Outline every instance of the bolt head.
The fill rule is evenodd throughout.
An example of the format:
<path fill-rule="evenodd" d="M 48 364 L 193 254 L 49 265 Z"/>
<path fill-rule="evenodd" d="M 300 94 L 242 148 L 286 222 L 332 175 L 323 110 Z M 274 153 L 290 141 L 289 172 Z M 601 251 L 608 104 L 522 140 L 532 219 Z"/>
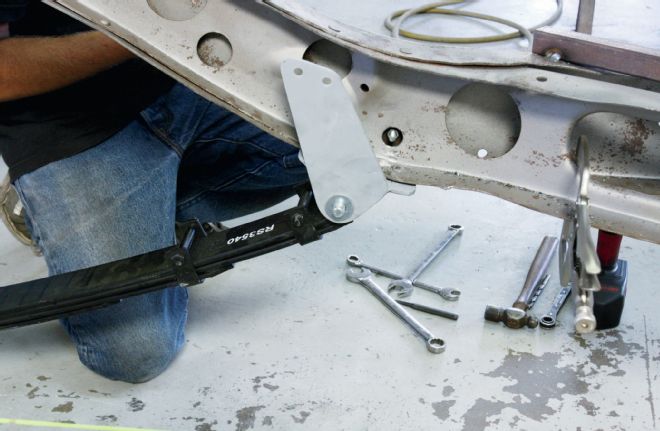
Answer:
<path fill-rule="evenodd" d="M 390 141 L 390 142 L 394 143 L 400 136 L 400 133 L 395 129 L 391 129 L 387 132 L 387 136 Z"/>
<path fill-rule="evenodd" d="M 562 58 L 562 52 L 555 48 L 553 48 L 546 51 L 545 56 L 547 59 L 553 62 L 558 62 L 563 59 Z"/>
<path fill-rule="evenodd" d="M 385 144 L 389 146 L 397 146 L 401 144 L 403 140 L 403 133 L 398 129 L 394 127 L 389 127 L 382 133 L 382 138 Z"/>
<path fill-rule="evenodd" d="M 334 202 L 333 206 L 332 211 L 333 216 L 338 219 L 342 218 L 346 213 L 347 209 L 346 207 L 346 203 L 342 200 L 339 199 Z"/>
<path fill-rule="evenodd" d="M 326 212 L 331 219 L 336 222 L 340 222 L 348 220 L 352 216 L 353 212 L 353 207 L 352 203 L 350 199 L 344 196 L 334 196 L 327 201 L 326 208 Z"/>
<path fill-rule="evenodd" d="M 294 226 L 299 228 L 303 226 L 304 221 L 304 217 L 302 214 L 298 214 L 298 213 L 293 215 L 292 220 Z"/>

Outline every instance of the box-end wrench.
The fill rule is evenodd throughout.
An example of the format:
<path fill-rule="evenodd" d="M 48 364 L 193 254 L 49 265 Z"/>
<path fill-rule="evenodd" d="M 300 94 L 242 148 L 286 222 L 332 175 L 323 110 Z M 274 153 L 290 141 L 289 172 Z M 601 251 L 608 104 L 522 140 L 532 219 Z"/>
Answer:
<path fill-rule="evenodd" d="M 347 259 L 347 264 L 353 267 L 367 269 L 374 273 L 394 280 L 403 279 L 404 277 L 398 274 L 379 268 L 369 265 L 363 261 L 356 255 L 349 255 Z M 457 301 L 462 293 L 458 290 L 453 288 L 440 288 L 415 280 L 412 285 L 439 295 L 444 299 L 451 301 Z"/>
<path fill-rule="evenodd" d="M 392 298 L 373 280 L 371 271 L 365 268 L 348 267 L 346 274 L 346 278 L 351 282 L 362 285 L 378 299 L 392 312 L 413 329 L 414 332 L 423 339 L 429 352 L 434 353 L 442 353 L 445 349 L 445 341 L 434 336 L 420 323 Z"/>
<path fill-rule="evenodd" d="M 422 273 L 448 245 L 452 240 L 462 233 L 464 229 L 461 225 L 450 225 L 445 236 L 438 245 L 408 277 L 392 281 L 388 287 L 388 291 L 395 291 L 399 297 L 407 297 L 411 295 L 413 291 L 413 286 L 415 281 Z"/>
<path fill-rule="evenodd" d="M 541 317 L 539 323 L 541 327 L 546 328 L 552 328 L 556 326 L 556 319 L 559 312 L 565 303 L 567 299 L 570 295 L 572 290 L 572 284 L 562 288 L 556 296 L 548 313 Z"/>

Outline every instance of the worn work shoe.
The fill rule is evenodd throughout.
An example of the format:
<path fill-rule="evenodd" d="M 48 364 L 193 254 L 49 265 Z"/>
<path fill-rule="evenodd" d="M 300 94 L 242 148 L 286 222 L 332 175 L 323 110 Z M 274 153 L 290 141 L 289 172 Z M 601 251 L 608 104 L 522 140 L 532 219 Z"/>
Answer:
<path fill-rule="evenodd" d="M 0 184 L 0 217 L 9 231 L 17 240 L 26 245 L 35 248 L 28 228 L 25 221 L 25 211 L 16 191 L 11 184 L 7 175 Z"/>

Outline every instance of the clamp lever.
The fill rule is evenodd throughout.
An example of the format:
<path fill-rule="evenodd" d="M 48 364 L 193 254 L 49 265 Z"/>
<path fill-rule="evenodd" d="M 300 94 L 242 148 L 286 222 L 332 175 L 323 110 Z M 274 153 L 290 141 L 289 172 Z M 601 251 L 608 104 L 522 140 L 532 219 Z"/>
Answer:
<path fill-rule="evenodd" d="M 577 145 L 577 162 L 579 185 L 579 192 L 574 211 L 564 222 L 562 230 L 559 265 L 560 263 L 561 285 L 567 287 L 574 278 L 578 279 L 574 286 L 577 290 L 575 327 L 577 333 L 590 333 L 596 329 L 596 321 L 593 310 L 593 292 L 600 291 L 601 287 L 598 276 L 601 271 L 601 264 L 590 231 L 589 206 L 588 190 L 590 175 L 588 149 L 588 142 L 586 136 L 580 136 Z"/>

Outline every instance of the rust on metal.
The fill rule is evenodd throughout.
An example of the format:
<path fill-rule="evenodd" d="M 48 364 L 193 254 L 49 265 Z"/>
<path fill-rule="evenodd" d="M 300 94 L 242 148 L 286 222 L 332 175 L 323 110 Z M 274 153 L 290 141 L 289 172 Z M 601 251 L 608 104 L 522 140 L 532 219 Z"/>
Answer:
<path fill-rule="evenodd" d="M 626 129 L 624 135 L 624 141 L 623 150 L 630 155 L 641 155 L 644 151 L 646 141 L 650 136 L 652 132 L 646 125 L 643 119 L 638 119 L 634 121 L 630 120 L 626 120 Z"/>
<path fill-rule="evenodd" d="M 609 40 L 597 38 L 584 34 L 559 30 L 545 26 L 534 33 L 533 52 L 542 56 L 551 49 L 558 49 L 562 54 L 562 60 L 582 65 L 600 68 L 653 80 L 660 81 L 660 51 Z"/>

